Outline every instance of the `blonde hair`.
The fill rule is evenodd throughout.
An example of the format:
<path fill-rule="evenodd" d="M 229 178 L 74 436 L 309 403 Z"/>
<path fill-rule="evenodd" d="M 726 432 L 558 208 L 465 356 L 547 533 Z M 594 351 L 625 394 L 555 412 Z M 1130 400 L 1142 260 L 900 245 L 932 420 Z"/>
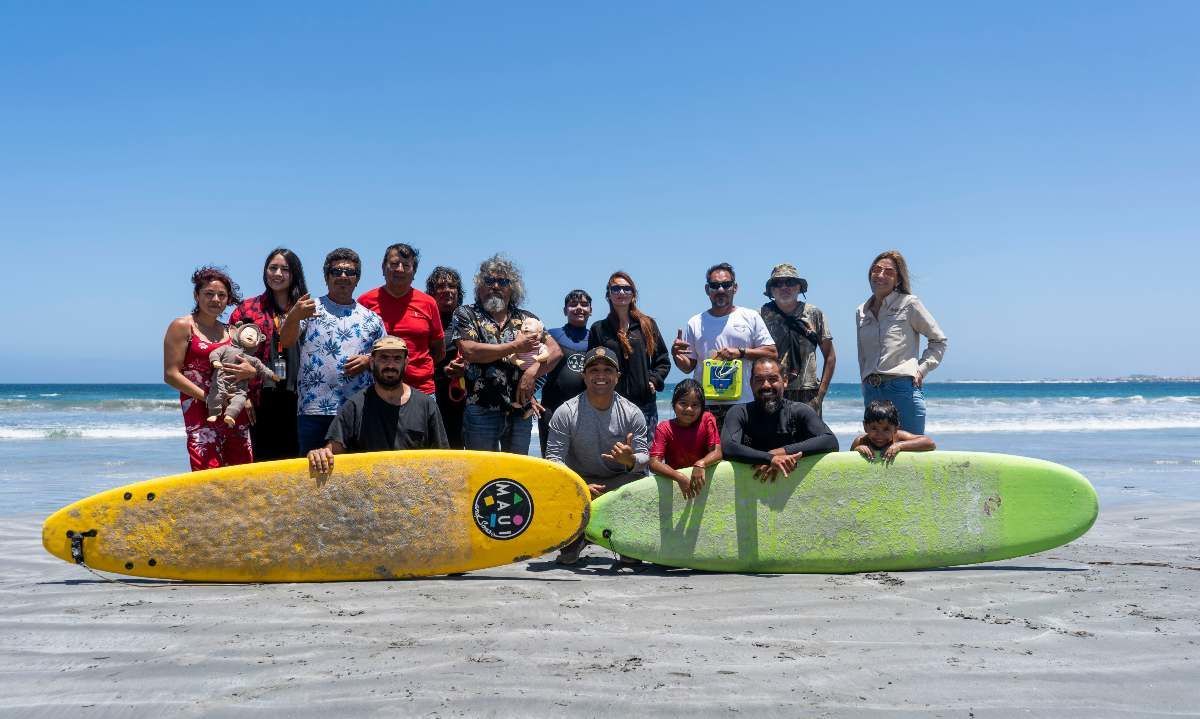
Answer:
<path fill-rule="evenodd" d="M 896 267 L 897 275 L 897 280 L 896 291 L 902 294 L 911 294 L 911 285 L 909 272 L 906 261 L 901 253 L 897 250 L 887 250 L 876 256 L 869 266 L 868 271 L 868 284 L 870 280 L 871 269 L 882 259 L 888 259 L 892 260 Z"/>

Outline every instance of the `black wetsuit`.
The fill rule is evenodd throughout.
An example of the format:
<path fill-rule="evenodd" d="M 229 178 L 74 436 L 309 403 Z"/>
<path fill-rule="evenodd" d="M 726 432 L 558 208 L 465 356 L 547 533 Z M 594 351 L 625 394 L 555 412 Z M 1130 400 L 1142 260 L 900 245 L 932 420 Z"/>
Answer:
<path fill-rule="evenodd" d="M 837 451 L 839 447 L 837 438 L 812 408 L 803 403 L 782 399 L 777 414 L 767 414 L 757 401 L 736 405 L 727 412 L 721 434 L 723 455 L 726 460 L 755 464 L 770 464 L 772 457 L 769 450 L 783 447 L 788 454 L 802 452 L 804 456 Z"/>

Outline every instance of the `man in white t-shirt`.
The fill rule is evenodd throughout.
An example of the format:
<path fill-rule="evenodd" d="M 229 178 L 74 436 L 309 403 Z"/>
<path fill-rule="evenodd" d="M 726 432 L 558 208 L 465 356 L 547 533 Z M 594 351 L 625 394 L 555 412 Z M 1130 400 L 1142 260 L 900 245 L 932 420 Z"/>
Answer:
<path fill-rule="evenodd" d="M 736 306 L 732 303 L 737 290 L 734 268 L 729 263 L 721 263 L 708 268 L 705 289 L 711 304 L 711 309 L 691 317 L 685 330 L 679 330 L 672 346 L 673 361 L 681 371 L 692 373 L 695 379 L 704 384 L 703 359 L 741 360 L 743 365 L 741 396 L 737 399 L 707 399 L 706 404 L 715 417 L 720 429 L 726 413 L 735 404 L 754 401 L 749 381 L 749 368 L 757 358 L 778 358 L 773 338 L 759 313 L 751 309 Z"/>

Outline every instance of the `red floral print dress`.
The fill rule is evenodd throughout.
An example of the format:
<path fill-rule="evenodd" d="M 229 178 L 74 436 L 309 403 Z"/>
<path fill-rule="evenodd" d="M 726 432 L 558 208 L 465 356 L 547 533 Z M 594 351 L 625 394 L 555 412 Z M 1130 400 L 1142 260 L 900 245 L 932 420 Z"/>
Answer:
<path fill-rule="evenodd" d="M 187 438 L 187 448 L 192 471 L 253 462 L 250 434 L 245 412 L 240 414 L 234 427 L 229 427 L 219 418 L 217 422 L 207 422 L 208 410 L 205 402 L 181 393 L 181 404 Z M 209 357 L 212 351 L 230 343 L 229 337 L 214 343 L 197 334 L 193 326 L 181 371 L 184 376 L 207 393 L 211 386 L 213 371 Z"/>

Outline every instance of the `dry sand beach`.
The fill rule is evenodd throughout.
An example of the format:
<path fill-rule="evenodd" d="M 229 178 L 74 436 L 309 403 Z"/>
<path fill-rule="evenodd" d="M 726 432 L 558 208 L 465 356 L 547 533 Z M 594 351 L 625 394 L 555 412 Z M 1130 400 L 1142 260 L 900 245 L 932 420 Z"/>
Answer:
<path fill-rule="evenodd" d="M 345 584 L 185 585 L 138 581 L 136 586 L 110 583 L 47 555 L 40 546 L 40 517 L 0 520 L 0 638 L 0 715 L 17 717 L 264 716 L 611 716 L 617 715 L 868 716 L 1183 716 L 1200 714 L 1200 616 L 1195 598 L 1200 584 L 1200 504 L 1125 504 L 1104 511 L 1092 531 L 1072 544 L 1038 555 L 984 565 L 935 571 L 855 575 L 725 575 L 651 569 L 639 574 L 613 574 L 609 553 L 589 547 L 585 566 L 572 570 L 556 567 L 549 557 L 454 578 Z"/>

